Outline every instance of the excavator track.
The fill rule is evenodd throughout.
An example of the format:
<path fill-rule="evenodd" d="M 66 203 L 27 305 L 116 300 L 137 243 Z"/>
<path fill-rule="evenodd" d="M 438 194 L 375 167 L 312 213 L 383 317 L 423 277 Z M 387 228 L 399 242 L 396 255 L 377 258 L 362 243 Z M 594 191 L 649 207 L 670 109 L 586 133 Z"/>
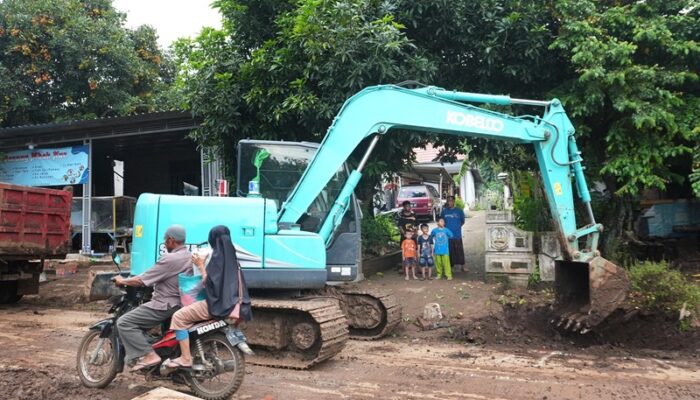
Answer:
<path fill-rule="evenodd" d="M 396 299 L 392 293 L 378 288 L 360 288 L 356 286 L 342 286 L 337 289 L 342 294 L 344 306 L 349 324 L 350 338 L 357 340 L 375 340 L 383 337 L 390 333 L 401 321 L 402 315 L 402 307 L 397 303 Z"/>
<path fill-rule="evenodd" d="M 252 364 L 291 369 L 307 369 L 339 353 L 344 347 L 348 339 L 348 322 L 337 300 L 329 298 L 325 299 L 295 300 L 283 299 L 253 298 L 252 303 L 254 319 L 243 328 L 247 338 L 256 355 L 246 359 Z"/>

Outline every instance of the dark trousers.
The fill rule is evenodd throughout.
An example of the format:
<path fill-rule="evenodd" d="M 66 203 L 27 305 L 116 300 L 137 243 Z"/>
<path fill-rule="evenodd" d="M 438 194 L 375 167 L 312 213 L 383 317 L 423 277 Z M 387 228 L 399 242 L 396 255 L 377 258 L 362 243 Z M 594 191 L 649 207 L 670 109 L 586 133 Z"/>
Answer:
<path fill-rule="evenodd" d="M 128 364 L 135 359 L 144 356 L 152 351 L 151 344 L 148 342 L 144 332 L 158 325 L 174 314 L 180 307 L 173 307 L 167 310 L 155 310 L 142 305 L 120 317 L 117 321 L 117 327 L 120 338 L 124 346 L 126 354 L 125 359 L 126 363 Z"/>
<path fill-rule="evenodd" d="M 449 255 L 450 261 L 452 266 L 459 265 L 463 266 L 465 263 L 464 246 L 461 238 L 453 238 L 449 240 Z"/>

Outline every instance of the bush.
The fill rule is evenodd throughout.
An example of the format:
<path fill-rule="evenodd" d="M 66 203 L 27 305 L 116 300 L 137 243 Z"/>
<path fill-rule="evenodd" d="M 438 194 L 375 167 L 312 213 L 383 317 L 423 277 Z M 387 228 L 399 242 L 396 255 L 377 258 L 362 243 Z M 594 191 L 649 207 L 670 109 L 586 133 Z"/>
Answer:
<path fill-rule="evenodd" d="M 463 200 L 459 196 L 455 196 L 455 208 L 457 208 L 463 210 L 465 209 L 465 204 Z"/>
<path fill-rule="evenodd" d="M 642 308 L 664 312 L 677 317 L 684 305 L 687 311 L 691 312 L 692 317 L 697 317 L 697 310 L 700 305 L 700 287 L 689 281 L 680 271 L 671 269 L 666 262 L 644 262 L 631 267 L 629 272 L 632 290 L 632 298 L 635 303 Z"/>
<path fill-rule="evenodd" d="M 362 243 L 365 254 L 377 255 L 382 255 L 397 248 L 400 235 L 394 219 L 391 215 L 384 215 L 373 217 L 367 215 L 362 220 Z"/>
<path fill-rule="evenodd" d="M 525 231 L 538 232 L 543 232 L 551 230 L 552 221 L 548 203 L 545 199 L 526 197 L 515 198 L 513 209 L 513 213 L 516 227 Z"/>
<path fill-rule="evenodd" d="M 536 265 L 534 270 L 528 277 L 528 288 L 532 289 L 536 287 L 542 282 L 539 265 Z"/>

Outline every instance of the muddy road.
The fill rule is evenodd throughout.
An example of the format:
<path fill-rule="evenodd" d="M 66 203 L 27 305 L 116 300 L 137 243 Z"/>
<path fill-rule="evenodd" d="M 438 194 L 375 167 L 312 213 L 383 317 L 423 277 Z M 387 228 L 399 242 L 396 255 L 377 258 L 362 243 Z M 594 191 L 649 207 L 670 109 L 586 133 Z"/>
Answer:
<path fill-rule="evenodd" d="M 419 338 L 402 335 L 371 343 L 351 341 L 339 356 L 309 371 L 298 371 L 249 366 L 245 380 L 235 398 L 244 399 L 349 399 L 578 399 L 588 398 L 607 399 L 700 399 L 700 372 L 697 355 L 686 352 L 659 351 L 639 356 L 630 356 L 617 352 L 604 356 L 599 352 L 550 350 L 537 345 L 529 349 L 467 345 L 446 339 Z M 130 399 L 161 384 L 145 382 L 139 375 L 122 374 L 106 390 L 90 390 L 81 386 L 75 372 L 75 350 L 88 325 L 104 316 L 102 312 L 58 309 L 19 305 L 0 309 L 0 399 Z"/>

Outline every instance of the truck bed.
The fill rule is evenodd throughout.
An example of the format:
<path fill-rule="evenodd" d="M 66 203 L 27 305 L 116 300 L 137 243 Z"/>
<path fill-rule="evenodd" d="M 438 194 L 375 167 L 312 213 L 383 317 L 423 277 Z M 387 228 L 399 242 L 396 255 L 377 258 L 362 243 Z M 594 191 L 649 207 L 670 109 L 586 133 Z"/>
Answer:
<path fill-rule="evenodd" d="M 72 194 L 67 191 L 38 188 L 14 185 L 0 182 L 0 258 L 7 259 L 19 259 L 53 257 L 61 257 L 66 255 L 70 248 L 70 217 Z"/>

